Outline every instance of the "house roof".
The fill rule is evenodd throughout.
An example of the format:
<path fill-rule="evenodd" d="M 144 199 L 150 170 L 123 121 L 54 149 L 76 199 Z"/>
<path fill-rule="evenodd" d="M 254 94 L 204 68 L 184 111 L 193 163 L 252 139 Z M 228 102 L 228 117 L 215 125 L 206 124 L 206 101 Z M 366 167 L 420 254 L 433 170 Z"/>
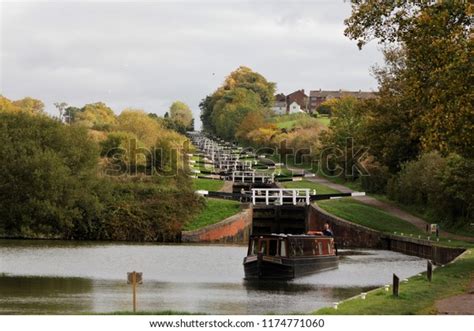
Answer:
<path fill-rule="evenodd" d="M 286 102 L 286 96 L 282 93 L 275 95 L 275 101 L 278 102 Z"/>
<path fill-rule="evenodd" d="M 351 96 L 361 99 L 368 99 L 375 98 L 378 94 L 374 92 L 360 91 L 350 91 L 340 90 L 336 91 L 324 90 L 312 90 L 314 91 L 310 91 L 310 97 L 314 98 L 315 97 L 325 98 L 330 97 L 338 98 L 342 97 Z"/>

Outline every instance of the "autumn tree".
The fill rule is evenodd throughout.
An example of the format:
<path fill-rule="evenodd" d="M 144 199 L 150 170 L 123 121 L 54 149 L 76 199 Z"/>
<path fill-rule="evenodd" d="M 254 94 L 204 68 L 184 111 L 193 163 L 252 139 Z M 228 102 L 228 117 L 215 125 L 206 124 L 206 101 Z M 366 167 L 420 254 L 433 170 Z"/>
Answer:
<path fill-rule="evenodd" d="M 25 112 L 31 114 L 42 114 L 44 111 L 44 103 L 40 100 L 29 97 L 24 98 L 19 100 L 13 101 L 5 97 L 0 95 L 0 111 L 11 112 Z"/>
<path fill-rule="evenodd" d="M 180 127 L 184 127 L 184 131 L 193 129 L 193 115 L 191 110 L 188 105 L 183 102 L 179 101 L 175 101 L 170 107 L 169 112 L 169 119 Z"/>
<path fill-rule="evenodd" d="M 150 147 L 154 146 L 162 128 L 158 121 L 150 117 L 142 110 L 137 109 L 127 108 L 121 112 L 121 113 L 117 118 L 117 129 L 120 131 L 132 133 L 134 135 L 146 146 Z"/>
<path fill-rule="evenodd" d="M 214 133 L 224 138 L 232 140 L 236 138 L 237 129 L 241 125 L 244 118 L 251 112 L 260 112 L 265 117 L 270 116 L 270 108 L 273 103 L 275 88 L 275 84 L 267 81 L 262 75 L 251 70 L 250 68 L 241 66 L 230 74 L 223 83 L 211 96 L 207 96 L 200 104 L 201 114 L 201 118 L 204 130 Z"/>
<path fill-rule="evenodd" d="M 386 67 L 375 69 L 381 87 L 380 100 L 371 111 L 374 119 L 370 128 L 378 132 L 384 132 L 380 139 L 387 141 L 390 137 L 398 135 L 402 120 L 408 125 L 400 134 L 407 134 L 409 138 L 404 143 L 412 142 L 425 151 L 436 150 L 445 155 L 453 151 L 467 157 L 474 156 L 474 112 L 472 106 L 472 52 L 473 40 L 470 34 L 470 18 L 473 13 L 473 3 L 466 1 L 387 1 L 383 2 L 352 0 L 352 16 L 346 20 L 347 28 L 344 33 L 349 37 L 358 41 L 358 46 L 362 47 L 372 39 L 378 39 L 380 43 L 391 46 L 385 50 L 386 60 Z M 392 119 L 399 113 L 401 119 L 395 119 L 396 125 L 390 127 L 388 121 L 379 118 L 393 112 Z M 408 155 L 400 156 L 401 160 L 413 157 L 414 151 L 410 150 Z M 387 110 L 387 105 L 393 106 L 391 110 Z"/>
<path fill-rule="evenodd" d="M 102 102 L 98 102 L 96 103 L 88 104 L 83 107 L 80 112 L 75 114 L 76 123 L 92 129 L 110 131 L 116 124 L 116 117 L 112 109 Z"/>

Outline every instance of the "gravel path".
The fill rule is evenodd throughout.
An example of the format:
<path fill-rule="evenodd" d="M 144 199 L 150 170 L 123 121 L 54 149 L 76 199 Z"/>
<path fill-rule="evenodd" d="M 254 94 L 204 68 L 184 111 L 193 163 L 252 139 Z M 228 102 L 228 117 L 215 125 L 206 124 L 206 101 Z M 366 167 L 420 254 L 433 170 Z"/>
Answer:
<path fill-rule="evenodd" d="M 438 314 L 459 315 L 474 315 L 474 277 L 470 284 L 470 286 L 466 293 L 464 294 L 454 296 L 443 299 L 436 302 L 436 307 Z"/>

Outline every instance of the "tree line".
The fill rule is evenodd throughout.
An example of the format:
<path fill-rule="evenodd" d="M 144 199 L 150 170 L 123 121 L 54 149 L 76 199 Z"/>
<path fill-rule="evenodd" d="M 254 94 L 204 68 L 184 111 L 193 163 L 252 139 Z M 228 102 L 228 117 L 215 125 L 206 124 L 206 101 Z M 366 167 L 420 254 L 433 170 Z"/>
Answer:
<path fill-rule="evenodd" d="M 150 115 L 141 110 L 126 109 L 117 116 L 104 102 L 86 105 L 76 112 L 73 119 L 65 118 L 65 123 L 44 113 L 44 106 L 41 101 L 29 98 L 18 101 L 12 101 L 2 96 L 0 100 L 0 210 L 0 236 L 12 238 L 57 238 L 66 239 L 155 241 L 160 240 L 173 241 L 179 239 L 181 227 L 193 217 L 202 207 L 203 202 L 194 194 L 184 161 L 177 166 L 176 157 L 184 160 L 187 150 L 186 137 L 176 131 L 169 129 L 165 119 Z M 70 107 L 64 107 L 64 116 L 73 116 Z M 127 171 L 114 172 L 118 167 L 126 167 Z M 171 120 L 175 121 L 176 117 L 171 115 Z M 172 174 L 168 168 L 174 168 Z M 183 104 L 177 106 L 180 110 Z"/>

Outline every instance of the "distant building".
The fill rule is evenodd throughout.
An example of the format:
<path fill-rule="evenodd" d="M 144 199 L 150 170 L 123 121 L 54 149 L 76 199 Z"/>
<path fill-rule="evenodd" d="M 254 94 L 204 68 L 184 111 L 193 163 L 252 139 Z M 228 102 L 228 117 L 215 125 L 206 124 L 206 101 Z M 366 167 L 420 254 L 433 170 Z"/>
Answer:
<path fill-rule="evenodd" d="M 305 112 L 301 107 L 296 101 L 293 101 L 292 103 L 288 105 L 287 110 L 287 114 L 292 114 Z"/>
<path fill-rule="evenodd" d="M 307 112 L 308 108 L 308 96 L 304 93 L 304 89 L 303 89 L 293 92 L 286 96 L 287 108 L 287 113 L 302 112 Z"/>
<path fill-rule="evenodd" d="M 309 102 L 309 107 L 310 112 L 314 112 L 321 104 L 327 100 L 335 98 L 339 99 L 343 97 L 351 96 L 361 100 L 364 99 L 370 99 L 374 98 L 378 95 L 373 92 L 367 92 L 359 90 L 360 91 L 343 91 L 345 90 L 331 91 L 323 90 L 319 89 L 319 90 L 310 91 Z"/>
<path fill-rule="evenodd" d="M 275 101 L 273 106 L 272 109 L 276 115 L 282 115 L 286 114 L 287 109 L 286 96 L 283 94 L 277 94 L 275 97 Z"/>
<path fill-rule="evenodd" d="M 275 96 L 275 101 L 272 110 L 278 115 L 292 114 L 295 113 L 307 112 L 308 108 L 308 102 L 309 98 L 304 92 L 304 90 L 298 90 L 286 96 L 283 94 L 279 94 Z"/>

